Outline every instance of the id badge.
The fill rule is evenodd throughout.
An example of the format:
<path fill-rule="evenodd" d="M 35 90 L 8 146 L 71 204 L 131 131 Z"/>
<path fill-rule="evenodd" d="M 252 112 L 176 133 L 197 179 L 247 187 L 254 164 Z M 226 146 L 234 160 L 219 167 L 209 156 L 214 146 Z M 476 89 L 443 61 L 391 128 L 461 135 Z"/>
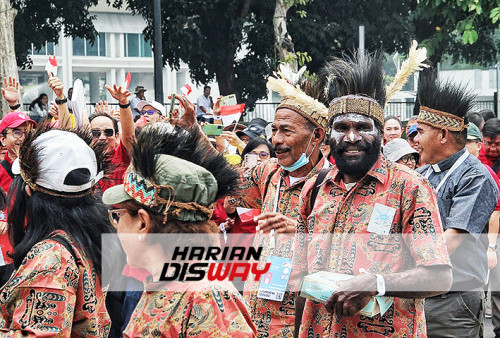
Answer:
<path fill-rule="evenodd" d="M 258 298 L 276 301 L 282 301 L 287 287 L 292 268 L 291 259 L 275 256 L 271 256 L 267 259 L 267 263 L 271 263 L 271 267 L 261 280 L 257 296 Z"/>
<path fill-rule="evenodd" d="M 373 209 L 367 230 L 372 233 L 383 235 L 388 235 L 396 212 L 396 209 L 379 203 L 375 203 L 374 209 Z"/>

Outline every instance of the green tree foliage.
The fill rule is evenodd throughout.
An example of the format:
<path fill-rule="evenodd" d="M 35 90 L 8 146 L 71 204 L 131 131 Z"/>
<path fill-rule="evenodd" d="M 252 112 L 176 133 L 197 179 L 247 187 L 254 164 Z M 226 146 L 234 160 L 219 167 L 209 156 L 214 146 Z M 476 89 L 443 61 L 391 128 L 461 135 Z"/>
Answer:
<path fill-rule="evenodd" d="M 415 27 L 415 33 L 418 41 L 428 48 L 431 60 L 435 63 L 440 62 L 444 55 L 451 55 L 453 62 L 479 63 L 485 66 L 496 62 L 499 46 L 494 39 L 495 29 L 499 27 L 500 11 L 500 2 L 496 0 L 424 0 L 412 8 L 410 19 Z"/>
<path fill-rule="evenodd" d="M 322 67 L 326 59 L 330 56 L 340 56 L 344 53 L 349 53 L 357 49 L 359 41 L 358 34 L 359 25 L 365 25 L 365 48 L 370 51 L 382 50 L 389 53 L 396 51 L 406 52 L 409 47 L 413 33 L 413 27 L 408 21 L 408 10 L 411 0 L 396 1 L 378 0 L 359 0 L 355 1 L 345 0 L 332 1 L 328 0 L 316 0 L 303 6 L 297 6 L 298 11 L 304 10 L 307 14 L 305 18 L 301 17 L 301 13 L 293 10 L 289 12 L 290 20 L 288 26 L 290 34 L 294 41 L 296 50 L 307 53 L 313 59 L 308 65 L 309 70 L 316 72 Z"/>
<path fill-rule="evenodd" d="M 178 0 L 163 0 L 161 4 L 162 8 L 162 36 L 163 62 L 178 70 L 182 61 L 188 65 L 192 79 L 198 84 L 205 84 L 216 78 L 222 95 L 234 93 L 251 107 L 256 100 L 266 95 L 265 77 L 272 69 L 273 41 L 272 16 L 274 4 L 269 1 L 251 0 L 234 1 L 224 0 L 196 0 L 192 1 Z M 147 38 L 153 42 L 153 2 L 149 0 L 110 0 L 116 8 L 125 4 L 136 14 L 142 15 L 147 21 L 145 32 Z"/>
<path fill-rule="evenodd" d="M 61 30 L 64 29 L 64 34 L 88 39 L 94 41 L 96 34 L 92 21 L 93 18 L 88 11 L 91 6 L 97 5 L 98 0 L 11 0 L 11 4 L 18 12 L 14 22 L 14 26 L 16 57 L 18 65 L 23 68 L 31 66 L 31 61 L 28 53 L 31 48 L 32 43 L 37 50 L 44 46 L 46 41 L 51 42 L 57 42 Z"/>

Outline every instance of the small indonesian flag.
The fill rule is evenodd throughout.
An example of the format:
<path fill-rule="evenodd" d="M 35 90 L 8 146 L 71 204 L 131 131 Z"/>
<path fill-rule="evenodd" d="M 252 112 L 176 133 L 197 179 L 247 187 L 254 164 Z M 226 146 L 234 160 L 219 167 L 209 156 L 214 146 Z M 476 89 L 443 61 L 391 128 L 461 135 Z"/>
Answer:
<path fill-rule="evenodd" d="M 239 120 L 245 107 L 245 104 L 237 104 L 239 105 L 222 106 L 221 109 L 221 115 L 222 121 L 224 126 L 228 126 L 232 124 L 233 123 L 237 123 Z"/>
<path fill-rule="evenodd" d="M 239 216 L 242 223 L 246 223 L 251 222 L 255 219 L 253 218 L 261 214 L 261 209 L 252 209 L 242 208 L 238 207 L 237 210 Z"/>
<path fill-rule="evenodd" d="M 188 96 L 192 91 L 191 85 L 187 84 L 185 85 L 184 86 L 180 88 L 180 91 L 186 96 Z"/>
<path fill-rule="evenodd" d="M 122 85 L 122 89 L 123 88 L 126 90 L 128 90 L 131 80 L 131 73 L 129 72 L 128 71 L 125 79 Z"/>
<path fill-rule="evenodd" d="M 50 56 L 49 54 L 49 58 L 45 67 L 45 71 L 48 71 L 46 72 L 53 75 L 51 76 L 57 76 L 57 61 L 55 56 Z"/>

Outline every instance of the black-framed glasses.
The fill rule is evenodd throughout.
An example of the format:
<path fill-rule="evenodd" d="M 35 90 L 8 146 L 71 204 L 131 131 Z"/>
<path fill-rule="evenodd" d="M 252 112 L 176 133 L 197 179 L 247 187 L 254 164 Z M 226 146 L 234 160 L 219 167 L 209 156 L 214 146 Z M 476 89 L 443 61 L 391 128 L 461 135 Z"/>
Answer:
<path fill-rule="evenodd" d="M 156 110 L 148 110 L 146 111 L 144 110 L 139 113 L 142 115 L 152 115 L 156 113 L 158 113 L 158 114 L 160 113 Z"/>
<path fill-rule="evenodd" d="M 121 215 L 122 212 L 126 212 L 128 210 L 123 208 L 121 209 L 112 209 L 108 210 L 108 214 L 109 220 L 112 226 L 116 228 L 119 222 Z"/>
<path fill-rule="evenodd" d="M 99 129 L 92 129 L 91 131 L 93 139 L 94 138 L 99 138 L 102 134 L 103 132 L 106 137 L 110 137 L 114 135 L 114 130 L 110 128 L 107 128 L 103 130 Z"/>
<path fill-rule="evenodd" d="M 270 153 L 264 151 L 258 152 L 252 152 L 254 151 L 248 153 L 251 154 L 260 155 L 258 156 L 262 159 L 267 159 L 270 155 Z"/>
<path fill-rule="evenodd" d="M 416 164 L 417 160 L 416 156 L 413 154 L 409 154 L 400 158 L 400 160 L 403 164 L 414 163 Z"/>

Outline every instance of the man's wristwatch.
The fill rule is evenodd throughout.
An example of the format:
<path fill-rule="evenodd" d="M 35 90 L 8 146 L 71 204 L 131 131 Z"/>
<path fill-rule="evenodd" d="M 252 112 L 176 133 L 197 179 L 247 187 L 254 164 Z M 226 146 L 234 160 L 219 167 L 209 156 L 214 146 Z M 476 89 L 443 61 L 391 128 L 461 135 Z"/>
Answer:
<path fill-rule="evenodd" d="M 386 292 L 385 284 L 385 280 L 383 276 L 379 274 L 375 274 L 377 281 L 377 290 L 378 294 L 375 296 L 384 296 Z"/>
<path fill-rule="evenodd" d="M 491 248 L 496 252 L 498 248 L 498 245 L 495 243 L 491 243 L 487 246 L 490 248 Z"/>

